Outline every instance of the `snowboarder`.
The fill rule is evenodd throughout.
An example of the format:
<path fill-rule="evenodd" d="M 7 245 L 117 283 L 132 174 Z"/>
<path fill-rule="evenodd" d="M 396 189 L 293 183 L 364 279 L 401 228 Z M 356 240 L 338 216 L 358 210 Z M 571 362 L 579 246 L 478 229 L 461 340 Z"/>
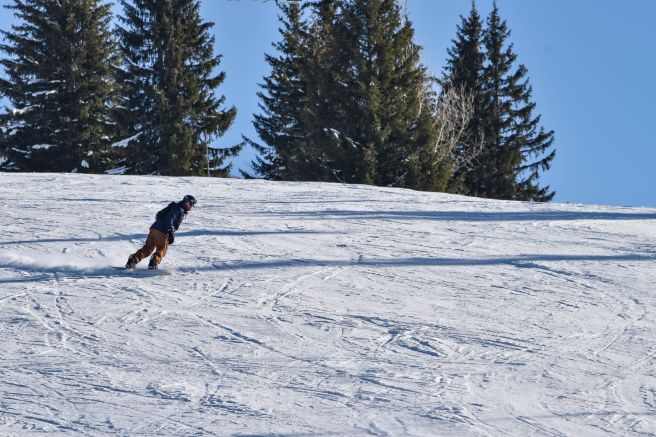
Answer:
<path fill-rule="evenodd" d="M 147 239 L 143 247 L 129 257 L 125 267 L 129 269 L 133 268 L 143 259 L 154 253 L 149 262 L 148 269 L 158 269 L 158 265 L 166 254 L 169 245 L 173 244 L 175 232 L 179 227 L 182 221 L 197 202 L 195 198 L 191 195 L 187 195 L 179 202 L 172 202 L 165 208 L 159 211 L 156 215 L 156 221 L 151 225 Z"/>

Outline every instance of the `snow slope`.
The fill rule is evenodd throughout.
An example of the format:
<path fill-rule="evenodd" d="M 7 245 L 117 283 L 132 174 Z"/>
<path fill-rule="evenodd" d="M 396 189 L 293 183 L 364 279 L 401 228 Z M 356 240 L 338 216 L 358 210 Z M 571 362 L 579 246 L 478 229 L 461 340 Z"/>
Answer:
<path fill-rule="evenodd" d="M 377 436 L 496 435 L 656 435 L 656 314 L 655 310 L 656 209 L 506 202 L 365 186 L 187 178 L 99 176 L 64 174 L 0 174 L 0 203 L 4 206 L 0 245 L 0 435 L 29 435 L 49 432 L 60 435 Z M 142 243 L 156 211 L 187 193 L 196 196 L 200 203 L 183 223 L 162 265 L 171 274 L 127 273 L 109 267 L 122 264 Z"/>

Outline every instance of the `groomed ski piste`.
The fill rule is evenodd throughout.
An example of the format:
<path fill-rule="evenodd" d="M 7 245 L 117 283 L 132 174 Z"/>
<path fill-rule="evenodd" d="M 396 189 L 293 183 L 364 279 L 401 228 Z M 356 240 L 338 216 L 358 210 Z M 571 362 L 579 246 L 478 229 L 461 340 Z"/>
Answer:
<path fill-rule="evenodd" d="M 0 203 L 4 206 L 0 240 L 0 435 L 235 436 L 557 436 L 654 435 L 656 428 L 656 209 L 510 202 L 369 186 L 228 179 L 0 173 Z M 189 193 L 199 202 L 183 223 L 162 265 L 164 273 L 116 271 L 143 243 L 156 211 Z"/>

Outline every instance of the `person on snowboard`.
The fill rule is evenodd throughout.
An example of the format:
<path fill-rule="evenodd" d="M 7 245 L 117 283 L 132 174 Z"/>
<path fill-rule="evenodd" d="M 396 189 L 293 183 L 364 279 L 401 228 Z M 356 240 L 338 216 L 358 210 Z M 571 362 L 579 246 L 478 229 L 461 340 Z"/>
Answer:
<path fill-rule="evenodd" d="M 156 220 L 151 226 L 144 246 L 135 253 L 129 256 L 127 263 L 125 267 L 129 269 L 133 268 L 143 259 L 154 253 L 149 262 L 148 269 L 156 269 L 167 252 L 168 246 L 174 242 L 174 234 L 178 229 L 182 221 L 191 210 L 196 203 L 196 199 L 191 195 L 187 195 L 179 202 L 171 202 L 168 206 L 157 213 Z"/>

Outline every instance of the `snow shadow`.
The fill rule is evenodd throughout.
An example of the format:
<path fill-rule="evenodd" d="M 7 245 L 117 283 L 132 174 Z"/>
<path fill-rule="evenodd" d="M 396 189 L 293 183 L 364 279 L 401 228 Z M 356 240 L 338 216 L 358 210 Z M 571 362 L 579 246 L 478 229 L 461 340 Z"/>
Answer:
<path fill-rule="evenodd" d="M 239 261 L 203 266 L 184 266 L 175 269 L 181 273 L 229 270 L 245 270 L 308 267 L 463 267 L 504 265 L 519 268 L 533 268 L 551 270 L 548 266 L 537 264 L 541 262 L 656 262 L 656 256 L 635 254 L 617 255 L 562 255 L 536 254 L 489 258 L 427 258 L 417 257 L 405 258 L 371 259 L 362 258 L 354 259 L 283 259 L 264 261 Z M 53 276 L 71 278 L 81 278 L 116 277 L 130 275 L 134 276 L 134 272 L 119 270 L 111 267 L 94 265 L 85 265 L 74 263 L 56 263 L 45 260 L 35 260 L 25 257 L 0 257 L 0 268 L 7 268 L 19 270 L 28 275 L 17 278 L 0 278 L 0 284 L 47 281 L 51 280 Z"/>
<path fill-rule="evenodd" d="M 240 204 L 254 204 L 259 206 L 264 205 L 294 205 L 317 204 L 330 204 L 334 203 L 338 204 L 353 203 L 371 203 L 369 204 L 380 203 L 399 204 L 402 202 L 398 200 L 385 200 L 366 198 L 347 198 L 343 199 L 331 199 L 309 200 L 302 199 L 296 200 L 269 200 L 263 201 L 259 199 L 257 200 L 240 200 Z"/>
<path fill-rule="evenodd" d="M 0 241 L 0 246 L 7 245 L 18 245 L 36 243 L 56 243 L 69 242 L 73 243 L 78 242 L 90 242 L 113 241 L 119 241 L 143 238 L 148 234 L 144 233 L 142 234 L 116 234 L 111 236 L 99 237 L 66 238 L 49 238 L 26 240 Z"/>
<path fill-rule="evenodd" d="M 0 254 L 0 269 L 10 269 L 19 271 L 23 276 L 16 278 L 0 278 L 0 283 L 10 283 L 39 282 L 45 280 L 51 280 L 54 275 L 66 277 L 89 277 L 108 276 L 120 272 L 107 265 L 98 265 L 97 261 L 95 262 L 88 260 L 78 260 L 73 258 L 63 259 L 58 259 L 50 257 L 36 258 L 20 254 L 10 253 L 5 254 Z"/>
<path fill-rule="evenodd" d="M 321 433 L 278 433 L 256 434 L 240 434 L 242 433 L 235 434 L 235 437 L 326 437 L 341 436 L 348 435 L 348 433 L 323 432 Z"/>
<path fill-rule="evenodd" d="M 524 221 L 564 221 L 587 220 L 656 220 L 656 213 L 593 212 L 589 211 L 582 212 L 568 211 L 546 211 L 488 212 L 452 211 L 368 211 L 346 210 L 325 210 L 321 211 L 307 211 L 276 213 L 262 212 L 258 214 L 277 215 L 287 217 L 298 217 L 321 220 L 332 218 L 368 219 L 381 220 L 404 219 L 475 222 Z"/>
<path fill-rule="evenodd" d="M 52 281 L 54 278 L 59 279 L 87 279 L 127 277 L 134 277 L 153 278 L 170 275 L 172 272 L 166 269 L 152 272 L 145 269 L 137 269 L 137 271 L 126 270 L 103 266 L 103 267 L 76 268 L 71 266 L 59 266 L 43 267 L 33 266 L 21 268 L 17 266 L 10 266 L 10 268 L 21 270 L 24 276 L 16 278 L 0 278 L 0 284 L 12 284 L 31 283 Z M 7 267 L 0 265 L 0 268 Z"/>
<path fill-rule="evenodd" d="M 73 238 L 49 238 L 25 240 L 0 241 L 0 246 L 16 245 L 40 243 L 63 243 L 68 242 L 72 243 L 85 242 L 98 242 L 129 241 L 135 239 L 141 239 L 145 240 L 147 236 L 147 231 L 143 233 L 133 234 L 117 234 L 109 236 Z M 185 236 L 235 236 L 239 237 L 246 236 L 270 235 L 283 234 L 324 234 L 333 232 L 312 231 L 304 230 L 283 230 L 261 231 L 233 231 L 211 230 L 193 230 L 189 231 L 180 231 L 176 233 L 176 237 Z"/>
<path fill-rule="evenodd" d="M 599 417 L 612 416 L 622 416 L 626 417 L 631 416 L 656 416 L 656 412 L 650 411 L 637 412 L 625 411 L 583 411 L 585 412 L 557 413 L 549 415 L 523 416 L 518 417 L 523 418 L 540 420 L 547 419 L 553 419 L 571 417 L 580 417 L 595 416 Z M 507 418 L 500 418 L 496 420 L 507 420 Z M 487 419 L 491 421 L 496 419 Z"/>
<path fill-rule="evenodd" d="M 44 274 L 39 274 L 33 276 L 17 278 L 0 278 L 0 284 L 10 284 L 14 283 L 14 284 L 34 282 L 39 282 L 46 281 L 52 279 L 52 275 Z"/>
<path fill-rule="evenodd" d="M 471 266 L 506 265 L 522 268 L 545 268 L 537 262 L 641 262 L 656 261 L 656 256 L 634 254 L 620 255 L 554 255 L 538 254 L 534 255 L 524 255 L 508 257 L 468 259 L 452 258 L 437 258 L 419 257 L 388 259 L 359 259 L 345 260 L 303 259 L 290 259 L 250 262 L 227 262 L 223 264 L 190 268 L 182 268 L 181 271 L 204 271 L 236 269 L 258 269 L 313 266 L 334 266 L 338 267 L 359 266 L 386 267 L 405 267 L 409 266 L 420 267 L 444 266 L 448 267 Z"/>
<path fill-rule="evenodd" d="M 204 266 L 181 267 L 174 269 L 181 273 L 192 273 L 208 271 L 262 269 L 304 267 L 356 267 L 360 266 L 369 267 L 457 267 L 501 265 L 513 266 L 519 268 L 531 268 L 548 269 L 548 267 L 535 263 L 544 262 L 651 262 L 656 261 L 656 256 L 631 254 L 623 255 L 544 255 L 539 254 L 508 257 L 469 259 L 447 258 L 424 258 L 418 257 L 394 259 L 364 259 L 338 260 L 312 259 L 286 259 L 251 262 L 229 262 Z M 0 259 L 0 268 L 10 268 L 20 270 L 29 275 L 18 278 L 0 278 L 0 284 L 32 282 L 37 282 L 51 280 L 53 276 L 77 279 L 108 277 L 135 276 L 133 272 L 120 270 L 104 266 L 90 266 L 67 264 L 49 264 L 48 262 L 28 260 L 14 260 L 7 262 Z"/>
<path fill-rule="evenodd" d="M 327 231 L 320 231 L 287 229 L 285 230 L 255 231 L 227 231 L 193 230 L 176 232 L 176 238 L 179 236 L 234 236 L 238 237 L 245 236 L 275 235 L 298 234 L 334 234 L 337 232 Z"/>

